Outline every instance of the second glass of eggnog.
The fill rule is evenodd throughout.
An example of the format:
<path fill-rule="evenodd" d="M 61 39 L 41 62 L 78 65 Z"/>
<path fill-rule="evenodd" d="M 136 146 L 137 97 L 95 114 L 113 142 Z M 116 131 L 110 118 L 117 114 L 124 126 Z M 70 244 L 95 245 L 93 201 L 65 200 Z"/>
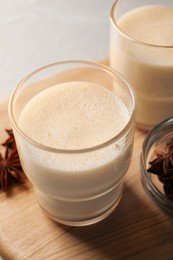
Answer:
<path fill-rule="evenodd" d="M 124 76 L 134 88 L 137 100 L 137 122 L 139 127 L 146 128 L 150 128 L 157 124 L 165 119 L 173 116 L 173 0 L 144 0 L 140 1 L 134 0 L 117 0 L 114 4 L 111 11 L 111 24 L 110 47 L 110 65 Z"/>
<path fill-rule="evenodd" d="M 9 105 L 9 116 L 13 129 L 22 166 L 27 176 L 33 185 L 38 203 L 48 216 L 60 223 L 76 226 L 87 225 L 100 221 L 111 213 L 118 204 L 122 195 L 123 178 L 130 165 L 133 144 L 135 115 L 135 102 L 132 89 L 122 76 L 113 70 L 105 66 L 85 61 L 63 61 L 39 69 L 22 80 L 15 90 L 11 97 Z"/>

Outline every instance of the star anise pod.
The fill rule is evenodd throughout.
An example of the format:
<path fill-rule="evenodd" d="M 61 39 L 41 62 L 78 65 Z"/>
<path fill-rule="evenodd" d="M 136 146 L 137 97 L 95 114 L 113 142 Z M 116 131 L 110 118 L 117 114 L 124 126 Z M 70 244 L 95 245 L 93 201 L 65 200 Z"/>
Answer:
<path fill-rule="evenodd" d="M 150 162 L 148 163 L 151 165 L 149 169 L 146 170 L 149 172 L 157 175 L 159 179 L 163 184 L 164 191 L 167 196 L 172 200 L 173 200 L 173 137 L 166 145 L 163 151 L 155 151 L 157 158 Z"/>
<path fill-rule="evenodd" d="M 167 143 L 164 149 L 164 151 L 155 151 L 157 158 L 150 162 L 148 163 L 152 166 L 148 169 L 148 173 L 149 172 L 153 173 L 159 176 L 167 179 L 168 175 L 171 177 L 170 170 L 173 170 L 173 139 L 171 139 L 171 141 Z"/>
<path fill-rule="evenodd" d="M 0 155 L 0 186 L 3 191 L 6 191 L 9 185 L 15 181 L 19 181 L 20 183 L 24 183 L 26 178 L 22 168 L 20 162 L 19 156 L 17 151 L 15 142 L 12 130 L 8 130 L 9 138 L 3 144 L 6 148 L 4 158 L 1 152 Z"/>
<path fill-rule="evenodd" d="M 5 129 L 5 130 L 9 137 L 7 139 L 4 143 L 1 144 L 6 147 L 11 149 L 15 149 L 16 147 L 16 145 L 13 132 L 12 129 Z"/>

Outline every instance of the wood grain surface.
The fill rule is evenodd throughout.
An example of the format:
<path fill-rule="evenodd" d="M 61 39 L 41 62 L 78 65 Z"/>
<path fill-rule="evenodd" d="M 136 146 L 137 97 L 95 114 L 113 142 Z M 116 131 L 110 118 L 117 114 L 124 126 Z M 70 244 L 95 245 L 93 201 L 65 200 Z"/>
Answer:
<path fill-rule="evenodd" d="M 69 260 L 74 259 L 78 260 L 89 259 L 99 260 L 106 259 L 148 259 L 173 259 L 173 219 L 165 215 L 151 203 L 145 194 L 141 185 L 140 178 L 139 158 L 142 144 L 145 134 L 136 129 L 133 157 L 130 168 L 125 178 L 124 193 L 120 203 L 116 210 L 107 218 L 99 223 L 86 227 L 69 227 L 58 224 L 47 217 L 42 211 L 35 200 L 33 189 L 29 181 L 23 186 L 15 186 L 10 192 L 6 193 L 0 192 L 0 255 L 5 259 L 23 260 L 24 259 L 52 259 Z M 0 102 L 0 141 L 2 142 L 5 137 L 5 128 L 9 127 L 7 112 L 7 101 Z"/>

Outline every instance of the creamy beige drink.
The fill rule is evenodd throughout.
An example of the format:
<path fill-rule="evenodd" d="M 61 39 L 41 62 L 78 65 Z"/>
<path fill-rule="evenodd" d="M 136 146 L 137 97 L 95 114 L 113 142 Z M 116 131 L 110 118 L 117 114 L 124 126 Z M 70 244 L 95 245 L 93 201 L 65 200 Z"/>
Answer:
<path fill-rule="evenodd" d="M 121 130 L 127 123 L 129 119 L 129 114 L 127 109 L 121 100 L 110 91 L 100 86 L 94 84 L 82 82 L 68 82 L 51 87 L 43 91 L 34 97 L 32 99 L 25 107 L 19 119 L 19 125 L 24 132 L 32 139 L 43 145 L 45 145 L 53 148 L 70 150 L 75 149 L 84 149 L 101 144 L 112 138 L 121 131 Z"/>
<path fill-rule="evenodd" d="M 144 6 L 128 12 L 119 18 L 116 22 L 117 26 L 112 23 L 111 32 L 110 62 L 112 67 L 119 71 L 131 84 L 134 88 L 137 96 L 137 122 L 146 125 L 153 125 L 169 117 L 173 116 L 173 49 L 169 48 L 173 45 L 173 8 L 170 8 L 162 6 Z"/>
<path fill-rule="evenodd" d="M 65 150 L 66 151 L 53 152 L 48 150 L 44 150 L 26 143 L 18 141 L 19 150 L 22 157 L 23 153 L 29 160 L 22 160 L 24 169 L 31 181 L 35 184 L 37 197 L 40 204 L 53 218 L 61 222 L 66 221 L 80 221 L 94 218 L 116 206 L 121 196 L 122 186 L 121 180 L 129 166 L 131 156 L 132 144 L 132 138 L 126 145 L 126 137 L 124 136 L 115 143 L 96 149 L 83 152 L 67 152 L 70 150 L 81 150 L 100 145 L 114 137 L 125 127 L 129 120 L 130 116 L 129 112 L 121 99 L 105 88 L 95 84 L 83 82 L 69 82 L 56 85 L 48 88 L 42 91 L 31 99 L 26 105 L 21 113 L 19 120 L 19 127 L 30 138 L 40 144 L 52 148 Z"/>

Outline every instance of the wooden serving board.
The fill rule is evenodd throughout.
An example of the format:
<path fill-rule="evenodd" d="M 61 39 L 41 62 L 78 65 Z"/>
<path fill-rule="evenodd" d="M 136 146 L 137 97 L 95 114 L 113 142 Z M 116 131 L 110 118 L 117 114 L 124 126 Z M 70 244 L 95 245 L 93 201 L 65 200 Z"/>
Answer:
<path fill-rule="evenodd" d="M 145 136 L 143 132 L 136 130 L 133 156 L 131 165 L 125 179 L 124 193 L 121 201 L 118 207 L 109 217 L 97 224 L 86 227 L 69 227 L 58 224 L 45 216 L 35 200 L 33 189 L 29 181 L 24 185 L 15 186 L 10 192 L 6 193 L 0 192 L 0 254 L 5 260 L 42 259 L 78 260 L 89 259 L 99 260 L 106 259 L 148 259 L 173 259 L 173 219 L 165 215 L 150 202 L 143 190 L 140 180 L 140 174 L 139 161 L 141 146 Z M 7 114 L 7 100 L 0 103 L 0 140 L 1 144 L 6 138 L 4 129 L 10 127 Z"/>

